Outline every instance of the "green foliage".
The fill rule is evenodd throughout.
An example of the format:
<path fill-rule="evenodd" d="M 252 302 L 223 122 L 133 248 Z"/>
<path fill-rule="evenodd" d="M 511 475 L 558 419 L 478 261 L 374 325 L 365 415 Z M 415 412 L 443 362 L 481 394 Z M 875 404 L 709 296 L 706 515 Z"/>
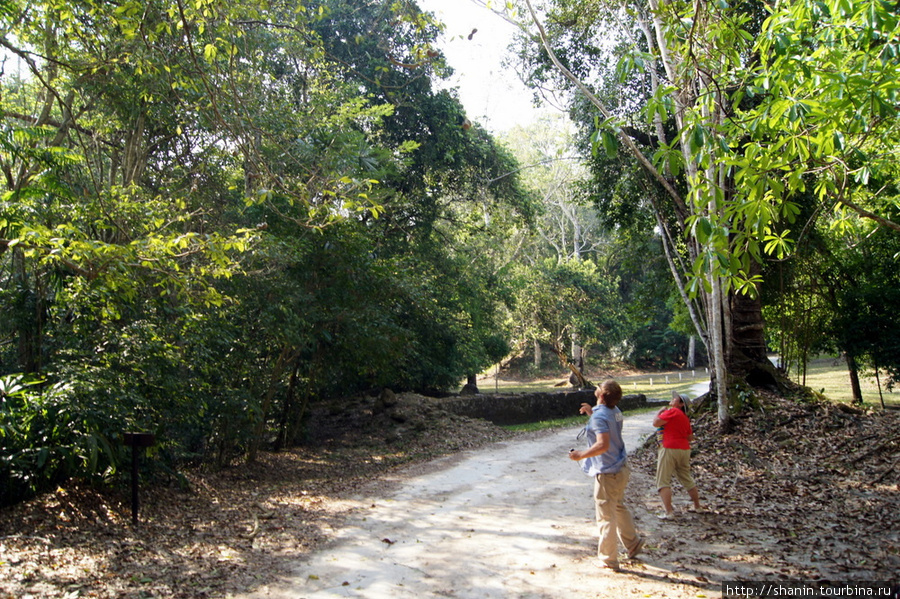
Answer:
<path fill-rule="evenodd" d="M 753 294 L 761 282 L 752 266 L 770 257 L 783 260 L 794 252 L 798 234 L 799 198 L 808 190 L 807 198 L 838 208 L 837 228 L 853 216 L 881 219 L 896 202 L 897 89 L 897 16 L 887 4 L 877 1 L 848 4 L 840 1 L 783 3 L 769 8 L 757 3 L 671 3 L 654 12 L 640 3 L 624 9 L 620 5 L 563 0 L 551 3 L 548 28 L 560 59 L 577 75 L 600 74 L 595 95 L 611 107 L 602 119 L 588 114 L 584 122 L 594 121 L 590 138 L 595 160 L 601 151 L 611 158 L 620 152 L 621 136 L 630 136 L 646 151 L 653 150 L 658 179 L 675 177 L 690 204 L 683 216 L 687 232 L 702 249 L 693 258 L 691 290 L 696 294 L 708 293 L 710 276 L 723 278 L 726 288 Z M 655 36 L 631 35 L 612 25 L 617 19 L 645 34 L 652 19 Z M 590 33 L 599 24 L 611 46 L 603 47 Z M 619 59 L 615 74 L 602 66 L 600 56 Z M 635 130 L 636 117 L 643 117 L 646 136 Z"/>
<path fill-rule="evenodd" d="M 68 476 L 106 476 L 116 473 L 124 430 L 152 431 L 159 441 L 149 466 L 168 470 L 186 463 L 220 466 L 255 451 L 274 437 L 279 447 L 302 439 L 305 414 L 311 402 L 375 388 L 443 390 L 501 358 L 508 349 L 499 314 L 506 295 L 491 247 L 532 215 L 530 199 L 517 184 L 515 159 L 478 126 L 463 128 L 464 111 L 452 93 L 432 91 L 431 76 L 446 69 L 431 45 L 439 28 L 410 3 L 360 3 L 334 0 L 312 3 L 208 0 L 182 3 L 41 0 L 24 7 L 1 3 L 17 17 L 4 22 L 4 44 L 19 72 L 3 81 L 0 159 L 5 187 L 0 198 L 0 374 L 26 373 L 45 382 L 5 403 L 5 428 L 4 475 L 16 477 L 3 501 L 14 501 Z"/>
<path fill-rule="evenodd" d="M 824 330 L 827 339 L 831 340 L 836 348 L 859 359 L 872 370 L 878 368 L 888 373 L 887 381 L 890 388 L 900 380 L 900 344 L 895 333 L 900 325 L 900 316 L 896 309 L 900 300 L 900 269 L 897 262 L 897 255 L 900 250 L 900 236 L 887 231 L 872 231 L 853 252 L 842 251 L 834 257 L 839 262 L 835 266 L 843 276 L 843 281 L 837 282 L 833 297 L 836 301 L 828 325 Z"/>
<path fill-rule="evenodd" d="M 812 231 L 798 248 L 798 258 L 772 268 L 772 277 L 779 281 L 779 285 L 768 290 L 766 296 L 766 313 L 773 345 L 782 354 L 786 369 L 803 374 L 809 361 L 820 353 L 844 354 L 870 370 L 878 369 L 889 386 L 897 381 L 898 348 L 892 332 L 898 324 L 894 308 L 897 300 L 898 278 L 897 257 L 900 250 L 900 238 L 893 232 L 856 221 L 857 226 L 837 237 L 829 222 L 825 221 Z"/>
<path fill-rule="evenodd" d="M 104 403 L 88 397 L 78 397 L 71 385 L 47 385 L 41 381 L 30 381 L 22 375 L 0 377 L 0 482 L 0 505 L 9 505 L 38 492 L 50 489 L 56 484 L 70 477 L 100 478 L 113 472 L 121 460 L 111 441 L 118 432 L 110 427 L 116 420 Z"/>
<path fill-rule="evenodd" d="M 846 227 L 850 217 L 877 217 L 886 215 L 896 203 L 897 155 L 897 99 L 900 89 L 897 56 L 899 45 L 896 11 L 879 1 L 850 3 L 835 1 L 780 4 L 772 9 L 755 44 L 761 60 L 747 71 L 748 84 L 734 99 L 739 116 L 731 125 L 736 152 L 732 160 L 746 224 L 754 224 L 755 237 L 766 253 L 782 258 L 791 253 L 796 232 L 775 224 L 791 222 L 800 212 L 794 199 L 805 196 L 835 207 L 839 216 L 832 224 L 837 228 Z"/>
<path fill-rule="evenodd" d="M 563 349 L 574 341 L 584 347 L 603 353 L 613 349 L 622 339 L 623 316 L 615 279 L 600 271 L 593 260 L 572 260 L 561 262 L 554 259 L 547 259 L 532 268 L 520 267 L 515 278 L 515 312 L 516 330 L 520 338 L 535 338 Z"/>
<path fill-rule="evenodd" d="M 527 128 L 519 128 L 507 134 L 507 141 L 526 166 L 522 177 L 541 199 L 545 208 L 539 213 L 540 233 L 531 240 L 523 262 L 530 266 L 519 266 L 514 317 L 519 343 L 535 339 L 554 340 L 564 325 L 569 312 L 555 304 L 572 292 L 564 278 L 553 279 L 542 274 L 547 265 L 571 255 L 579 255 L 596 266 L 596 272 L 587 276 L 617 283 L 600 291 L 602 299 L 585 297 L 573 303 L 599 303 L 601 311 L 609 311 L 615 326 L 605 326 L 598 354 L 644 366 L 684 363 L 688 344 L 684 334 L 670 329 L 671 311 L 668 302 L 672 289 L 671 275 L 654 228 L 651 205 L 641 173 L 626 164 L 619 155 L 591 154 L 590 177 L 573 151 L 577 143 L 588 155 L 591 142 L 585 134 L 580 142 L 573 141 L 559 121 L 545 119 Z M 578 332 L 561 335 L 563 345 L 580 336 Z M 561 323 L 549 324 L 552 318 L 558 318 Z M 542 256 L 556 256 L 543 263 Z"/>
<path fill-rule="evenodd" d="M 673 366 L 682 366 L 687 363 L 688 335 L 696 334 L 691 323 L 678 323 L 678 318 L 685 320 L 686 309 L 675 288 L 658 236 L 638 231 L 622 232 L 616 242 L 617 254 L 623 257 L 617 266 L 620 292 L 624 308 L 624 330 L 622 359 L 641 368 L 669 368 Z"/>

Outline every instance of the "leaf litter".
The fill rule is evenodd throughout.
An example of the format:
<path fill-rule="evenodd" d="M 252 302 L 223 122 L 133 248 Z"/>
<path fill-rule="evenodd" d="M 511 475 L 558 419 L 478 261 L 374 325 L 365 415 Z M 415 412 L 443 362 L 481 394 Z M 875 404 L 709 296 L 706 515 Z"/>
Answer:
<path fill-rule="evenodd" d="M 898 411 L 865 411 L 856 407 L 816 400 L 796 401 L 759 391 L 757 407 L 738 417 L 732 433 L 719 436 L 714 407 L 692 420 L 696 438 L 691 466 L 705 509 L 697 513 L 684 510 L 670 527 L 659 527 L 656 533 L 671 559 L 681 560 L 685 568 L 715 580 L 752 580 L 845 581 L 895 581 L 900 567 L 900 419 Z M 653 498 L 652 475 L 655 470 L 655 451 L 646 445 L 635 457 L 639 468 L 649 475 L 642 492 L 637 493 L 649 511 L 661 504 Z M 672 490 L 686 505 L 689 501 L 677 482 Z"/>
<path fill-rule="evenodd" d="M 263 452 L 255 463 L 236 463 L 218 472 L 187 471 L 188 491 L 172 481 L 144 481 L 140 488 L 140 524 L 132 527 L 130 489 L 99 490 L 75 480 L 29 502 L 0 510 L 0 599 L 92 597 L 97 599 L 162 597 L 189 598 L 222 597 L 251 590 L 290 573 L 297 560 L 323 544 L 352 512 L 345 499 L 363 487 L 372 488 L 403 466 L 512 437 L 512 433 L 489 423 L 446 413 L 437 399 L 403 393 L 387 404 L 369 397 L 349 399 L 341 405 L 318 405 L 311 415 L 309 439 L 303 446 L 279 453 Z"/>

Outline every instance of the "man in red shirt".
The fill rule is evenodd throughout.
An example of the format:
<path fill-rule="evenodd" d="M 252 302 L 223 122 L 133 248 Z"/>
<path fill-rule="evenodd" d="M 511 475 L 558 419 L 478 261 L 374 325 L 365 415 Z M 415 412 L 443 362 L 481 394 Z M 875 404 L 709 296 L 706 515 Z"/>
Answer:
<path fill-rule="evenodd" d="M 656 483 L 665 511 L 659 519 L 672 519 L 675 514 L 672 503 L 671 478 L 676 476 L 690 496 L 697 510 L 701 509 L 698 490 L 691 474 L 690 463 L 691 445 L 693 434 L 690 421 L 686 414 L 690 399 L 683 395 L 674 393 L 668 408 L 661 410 L 654 419 L 653 426 L 662 428 L 662 443 L 658 451 Z"/>

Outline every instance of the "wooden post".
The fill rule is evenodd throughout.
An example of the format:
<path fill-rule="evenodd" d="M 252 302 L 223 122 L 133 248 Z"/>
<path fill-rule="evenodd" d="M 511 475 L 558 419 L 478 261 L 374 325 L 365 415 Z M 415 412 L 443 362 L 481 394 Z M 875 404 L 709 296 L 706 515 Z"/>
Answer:
<path fill-rule="evenodd" d="M 123 433 L 123 439 L 124 445 L 131 447 L 132 461 L 131 481 L 132 493 L 132 521 L 133 525 L 137 525 L 138 521 L 139 497 L 138 499 L 138 485 L 139 477 L 138 473 L 139 449 L 152 446 L 155 442 L 155 435 L 148 433 Z"/>

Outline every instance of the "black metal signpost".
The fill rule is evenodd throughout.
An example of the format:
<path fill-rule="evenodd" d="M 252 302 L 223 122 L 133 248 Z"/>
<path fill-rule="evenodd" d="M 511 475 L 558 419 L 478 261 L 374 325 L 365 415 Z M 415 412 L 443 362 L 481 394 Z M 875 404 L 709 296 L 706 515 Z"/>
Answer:
<path fill-rule="evenodd" d="M 124 445 L 131 447 L 132 459 L 131 485 L 132 487 L 132 523 L 137 526 L 138 520 L 138 482 L 139 478 L 138 473 L 138 460 L 139 456 L 138 449 L 152 446 L 155 442 L 155 435 L 148 433 L 124 433 Z"/>

